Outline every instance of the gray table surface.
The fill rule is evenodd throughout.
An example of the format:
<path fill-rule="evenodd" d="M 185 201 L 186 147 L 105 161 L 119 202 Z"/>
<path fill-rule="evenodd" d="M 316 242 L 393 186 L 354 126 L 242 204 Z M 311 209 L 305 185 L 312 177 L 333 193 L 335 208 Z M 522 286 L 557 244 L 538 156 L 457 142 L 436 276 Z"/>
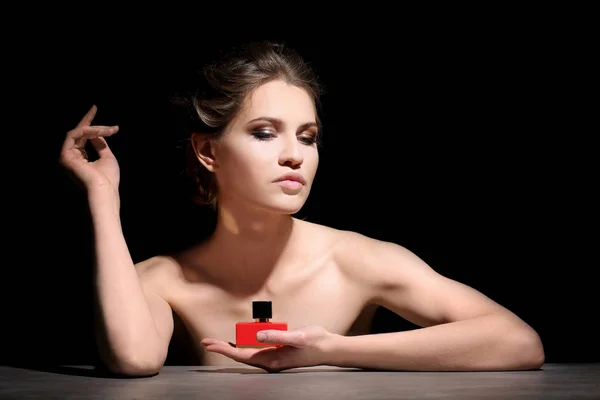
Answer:
<path fill-rule="evenodd" d="M 111 377 L 99 373 L 89 366 L 61 366 L 44 368 L 0 366 L 0 399 L 229 399 L 291 400 L 300 399 L 322 400 L 331 399 L 436 399 L 440 398 L 485 399 L 600 399 L 600 363 L 594 364 L 545 364 L 541 370 L 513 372 L 417 372 L 371 371 L 321 366 L 294 369 L 271 374 L 257 368 L 243 367 L 165 366 L 159 374 L 151 377 L 127 379 Z"/>

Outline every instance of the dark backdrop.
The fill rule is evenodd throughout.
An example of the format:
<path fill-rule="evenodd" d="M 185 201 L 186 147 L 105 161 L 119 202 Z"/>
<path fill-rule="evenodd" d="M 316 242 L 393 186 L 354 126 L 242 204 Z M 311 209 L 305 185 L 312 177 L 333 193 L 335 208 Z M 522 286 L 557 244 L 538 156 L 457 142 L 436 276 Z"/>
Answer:
<path fill-rule="evenodd" d="M 186 87 L 195 69 L 227 46 L 251 39 L 281 39 L 296 47 L 313 63 L 326 87 L 323 119 L 325 125 L 320 165 L 312 195 L 300 215 L 311 221 L 398 243 L 412 250 L 442 274 L 471 285 L 518 314 L 537 329 L 545 343 L 548 362 L 600 361 L 594 328 L 597 302 L 594 277 L 597 229 L 594 190 L 597 179 L 592 169 L 596 155 L 585 120 L 592 109 L 586 99 L 589 53 L 577 38 L 586 38 L 586 25 L 564 28 L 559 24 L 509 20 L 493 23 L 485 20 L 460 24 L 428 24 L 381 32 L 346 26 L 328 34 L 260 35 L 249 29 L 224 40 L 199 32 L 184 38 L 155 29 L 128 34 L 109 26 L 90 32 L 38 33 L 34 42 L 22 48 L 5 82 L 18 94 L 8 98 L 13 107 L 6 117 L 12 123 L 4 132 L 18 143 L 4 149 L 10 187 L 6 215 L 9 245 L 4 256 L 2 358 L 26 362 L 89 363 L 96 359 L 91 328 L 91 237 L 84 196 L 62 172 L 56 163 L 65 133 L 72 128 L 93 103 L 99 106 L 96 124 L 119 124 L 122 130 L 109 141 L 120 162 L 123 228 L 135 261 L 189 244 L 210 230 L 210 214 L 191 205 L 183 193 L 182 156 L 167 98 L 172 91 Z M 374 328 L 377 332 L 412 328 L 409 324 L 383 309 L 378 312 Z"/>

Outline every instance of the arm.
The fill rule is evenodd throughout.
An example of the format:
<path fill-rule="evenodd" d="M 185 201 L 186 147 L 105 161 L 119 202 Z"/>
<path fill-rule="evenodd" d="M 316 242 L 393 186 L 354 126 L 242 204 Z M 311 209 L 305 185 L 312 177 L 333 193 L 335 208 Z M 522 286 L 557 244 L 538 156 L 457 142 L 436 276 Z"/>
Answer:
<path fill-rule="evenodd" d="M 62 147 L 59 161 L 69 174 L 87 193 L 95 238 L 96 274 L 95 278 L 97 299 L 95 312 L 96 336 L 101 359 L 112 372 L 128 375 L 146 375 L 156 373 L 164 362 L 173 328 L 172 314 L 168 303 L 155 293 L 159 291 L 151 284 L 165 277 L 154 278 L 156 271 L 164 271 L 164 268 L 151 268 L 157 263 L 151 259 L 135 268 L 123 236 L 119 212 L 119 165 L 105 138 L 118 132 L 118 126 L 90 126 L 97 112 L 94 105 L 73 130 L 68 132 Z M 88 160 L 86 149 L 88 142 L 98 154 L 98 159 L 92 162 Z"/>
<path fill-rule="evenodd" d="M 170 305 L 151 288 L 153 279 L 160 270 L 158 258 L 148 260 L 135 267 L 130 256 L 121 228 L 117 201 L 114 196 L 107 193 L 90 193 L 89 201 L 95 236 L 96 262 L 96 336 L 100 357 L 110 370 L 119 374 L 137 376 L 150 375 L 158 372 L 166 359 L 169 342 L 173 331 L 173 320 Z"/>
<path fill-rule="evenodd" d="M 544 350 L 538 334 L 528 325 L 514 314 L 474 289 L 438 274 L 417 256 L 399 245 L 373 240 L 357 234 L 349 234 L 349 239 L 339 254 L 339 263 L 346 276 L 355 281 L 365 290 L 371 302 L 382 305 L 423 328 L 408 331 L 350 337 L 331 335 L 326 348 L 332 365 L 373 369 L 441 371 L 454 370 L 461 371 L 484 370 L 518 370 L 539 368 L 544 363 Z"/>

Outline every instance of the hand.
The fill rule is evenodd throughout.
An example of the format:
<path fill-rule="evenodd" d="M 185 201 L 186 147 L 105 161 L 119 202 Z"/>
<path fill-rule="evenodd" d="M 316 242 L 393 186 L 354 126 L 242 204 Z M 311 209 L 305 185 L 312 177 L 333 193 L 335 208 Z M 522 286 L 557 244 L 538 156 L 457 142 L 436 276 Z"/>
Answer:
<path fill-rule="evenodd" d="M 119 178 L 120 174 L 118 163 L 104 138 L 112 135 L 118 132 L 118 126 L 90 126 L 97 112 L 96 106 L 92 106 L 74 129 L 68 132 L 62 147 L 59 161 L 85 189 L 89 191 L 93 189 L 106 187 L 118 193 Z M 96 161 L 90 162 L 85 148 L 88 139 L 100 157 Z"/>
<path fill-rule="evenodd" d="M 201 342 L 206 351 L 218 353 L 228 357 L 238 362 L 261 368 L 269 372 L 278 372 L 286 369 L 321 365 L 327 363 L 327 353 L 328 343 L 336 336 L 319 326 L 311 326 L 291 331 L 271 330 L 265 330 L 257 333 L 257 340 L 266 343 L 274 343 L 284 345 L 280 347 L 269 347 L 261 349 L 245 348 L 236 348 L 233 344 L 210 338 L 205 338 Z M 261 337 L 261 332 L 265 337 Z"/>

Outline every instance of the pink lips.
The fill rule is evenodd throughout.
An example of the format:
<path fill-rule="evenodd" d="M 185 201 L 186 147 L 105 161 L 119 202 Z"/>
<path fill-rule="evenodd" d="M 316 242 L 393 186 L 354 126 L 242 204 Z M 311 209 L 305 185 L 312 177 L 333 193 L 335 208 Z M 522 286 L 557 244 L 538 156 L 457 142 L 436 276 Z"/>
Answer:
<path fill-rule="evenodd" d="M 299 189 L 307 183 L 303 176 L 297 173 L 287 173 L 275 180 L 274 182 L 285 188 L 295 190 Z"/>
<path fill-rule="evenodd" d="M 297 181 L 286 180 L 282 181 L 279 181 L 277 182 L 279 185 L 288 189 L 295 190 L 300 189 L 303 185 L 299 182 Z"/>

